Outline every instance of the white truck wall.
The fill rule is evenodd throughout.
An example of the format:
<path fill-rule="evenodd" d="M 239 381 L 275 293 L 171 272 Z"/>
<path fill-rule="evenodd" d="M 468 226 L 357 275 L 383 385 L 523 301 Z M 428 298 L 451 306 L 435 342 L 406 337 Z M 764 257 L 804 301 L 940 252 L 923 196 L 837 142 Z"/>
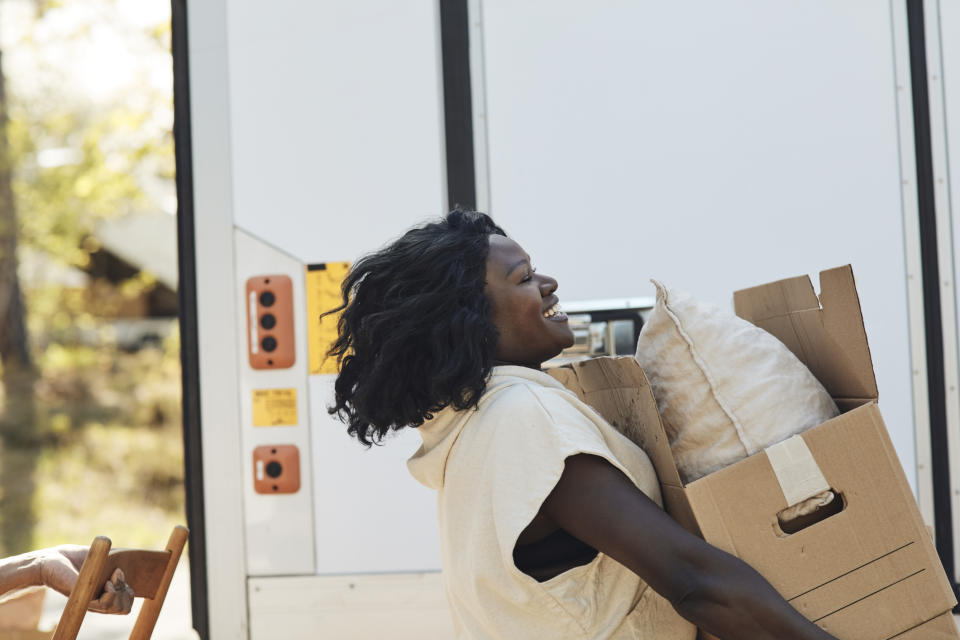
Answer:
<path fill-rule="evenodd" d="M 438 8 L 436 1 L 345 0 L 308 3 L 286 0 L 265 5 L 247 0 L 229 2 L 230 122 L 233 163 L 233 218 L 242 238 L 258 238 L 265 246 L 254 251 L 247 240 L 237 258 L 237 291 L 254 272 L 244 257 L 257 256 L 260 273 L 289 273 L 289 260 L 301 263 L 351 261 L 397 235 L 416 221 L 442 213 L 446 201 Z M 416 432 L 405 432 L 384 447 L 368 451 L 346 436 L 346 427 L 325 412 L 331 400 L 333 375 L 305 376 L 306 348 L 298 351 L 297 371 L 274 371 L 252 374 L 243 362 L 241 403 L 249 403 L 252 376 L 258 388 L 299 386 L 287 378 L 298 372 L 309 389 L 309 447 L 301 451 L 301 459 L 314 461 L 302 474 L 307 504 L 293 496 L 258 496 L 245 486 L 248 575 L 298 575 L 306 565 L 319 574 L 440 570 L 434 493 L 414 482 L 403 464 L 420 443 Z M 255 443 L 290 441 L 285 434 L 251 426 L 244 406 L 244 465 Z M 312 507 L 316 526 L 310 549 L 302 550 L 297 534 L 313 534 L 301 512 Z M 270 247 L 285 254 L 272 269 L 262 262 Z M 288 428 L 302 444 L 308 441 L 297 428 Z M 238 331 L 244 336 L 246 319 L 240 315 Z"/>
<path fill-rule="evenodd" d="M 960 4 L 948 0 L 930 4 L 934 18 L 938 18 L 934 26 L 939 27 L 938 38 L 942 53 L 936 61 L 936 78 L 931 80 L 931 113 L 942 112 L 941 129 L 934 131 L 933 138 L 944 146 L 934 158 L 934 181 L 940 197 L 938 204 L 946 221 L 952 220 L 952 213 L 960 211 Z M 960 460 L 960 371 L 956 364 L 960 359 L 956 337 L 960 332 L 957 320 L 960 316 L 960 299 L 954 294 L 953 318 L 951 351 L 944 361 L 956 365 L 946 371 L 948 415 L 954 419 L 948 425 L 951 472 L 955 575 L 960 574 L 960 493 L 960 465 L 956 461 Z M 952 240 L 953 251 L 951 268 L 940 276 L 951 284 L 951 291 L 956 291 L 956 276 L 960 271 L 960 225 L 952 224 L 946 233 Z"/>
<path fill-rule="evenodd" d="M 293 302 L 294 337 L 298 356 L 307 352 L 307 321 L 306 302 L 303 296 L 305 273 L 302 263 L 244 231 L 237 230 L 235 237 L 235 306 L 237 351 L 241 356 L 239 380 L 240 402 L 240 419 L 238 424 L 244 453 L 242 482 L 245 523 L 246 571 L 249 576 L 276 575 L 313 575 L 316 569 L 314 554 L 314 495 L 317 484 L 313 474 L 314 464 L 311 458 L 311 416 L 306 357 L 297 357 L 292 366 L 276 370 L 252 369 L 248 359 L 248 311 L 246 291 L 247 279 L 267 275 L 285 275 L 291 279 L 294 291 Z M 295 445 L 298 449 L 300 488 L 296 493 L 264 494 L 255 491 L 253 453 L 257 446 Z M 295 395 L 297 420 L 278 426 L 255 426 L 253 393 L 291 389 Z"/>
<path fill-rule="evenodd" d="M 561 300 L 652 294 L 649 277 L 729 308 L 733 290 L 805 273 L 844 264 L 853 264 L 878 381 L 881 406 L 893 441 L 910 480 L 914 484 L 914 436 L 891 10 L 887 2 L 765 1 L 639 3 L 607 1 L 587 4 L 574 0 L 488 0 L 482 3 L 491 209 L 497 220 L 525 246 L 541 269 L 559 279 Z"/>
<path fill-rule="evenodd" d="M 950 186 L 950 201 L 952 212 L 960 211 L 960 3 L 947 0 L 939 3 L 940 31 L 940 38 L 942 49 L 941 61 L 943 74 L 944 103 L 947 124 L 947 150 L 949 163 L 947 181 Z M 954 234 L 954 246 L 960 246 L 960 225 L 954 225 L 952 230 Z M 955 264 L 954 273 L 960 273 L 960 261 Z"/>
<path fill-rule="evenodd" d="M 849 263 L 854 267 L 887 426 L 908 477 L 916 490 L 912 370 L 908 321 L 909 251 L 905 251 L 903 156 L 914 152 L 897 97 L 910 80 L 900 76 L 907 45 L 892 2 L 809 0 L 688 0 L 670 3 L 615 0 L 470 0 L 478 195 L 498 222 L 530 252 L 538 268 L 559 278 L 561 300 L 644 297 L 652 294 L 651 277 L 727 307 L 734 289 Z M 406 432 L 367 452 L 324 410 L 331 398 L 332 376 L 307 376 L 299 366 L 275 386 L 302 388 L 305 433 L 296 431 L 309 463 L 304 499 L 277 507 L 249 490 L 251 446 L 270 441 L 270 431 L 250 431 L 249 390 L 272 386 L 270 371 L 252 376 L 243 351 L 245 320 L 239 300 L 247 276 L 296 272 L 312 262 L 351 261 L 447 208 L 437 0 L 278 0 L 268 5 L 247 0 L 189 2 L 195 172 L 205 479 L 212 638 L 248 637 L 247 604 L 253 637 L 294 637 L 280 620 L 312 620 L 319 634 L 340 600 L 356 604 L 358 587 L 377 601 L 436 613 L 440 589 L 435 497 L 409 477 L 404 462 L 420 443 L 416 432 Z M 946 78 L 960 56 L 947 56 L 960 41 L 960 9 L 942 2 Z M 313 545 L 264 548 L 312 527 L 302 509 L 312 509 Z M 947 118 L 960 124 L 960 84 L 945 84 Z M 283 531 L 284 509 L 298 509 L 296 527 Z M 249 577 L 246 597 L 235 588 L 237 575 Z M 422 573 L 393 581 L 370 574 Z M 408 588 L 425 592 L 409 600 L 393 595 Z M 960 152 L 957 131 L 950 131 L 950 149 Z M 355 582 L 335 575 L 369 574 Z M 335 620 L 350 629 L 349 615 Z"/>
<path fill-rule="evenodd" d="M 240 416 L 238 377 L 242 355 L 237 353 L 234 278 L 234 227 L 232 213 L 232 158 L 228 117 L 230 98 L 227 76 L 229 58 L 226 46 L 228 31 L 226 20 L 227 0 L 208 0 L 188 3 L 188 42 L 191 139 L 196 274 L 199 377 L 204 509 L 206 594 L 192 594 L 206 598 L 208 626 L 212 640 L 239 640 L 248 638 L 244 552 L 243 467 L 246 452 L 241 448 L 239 428 Z M 181 273 L 181 287 L 186 275 Z"/>
<path fill-rule="evenodd" d="M 236 225 L 306 262 L 351 260 L 387 241 L 415 221 L 440 213 L 446 205 L 437 2 L 433 0 L 325 0 L 321 2 L 278 0 L 267 5 L 251 0 L 231 0 L 229 13 L 230 83 L 231 92 L 230 115 L 234 164 L 234 217 Z"/>

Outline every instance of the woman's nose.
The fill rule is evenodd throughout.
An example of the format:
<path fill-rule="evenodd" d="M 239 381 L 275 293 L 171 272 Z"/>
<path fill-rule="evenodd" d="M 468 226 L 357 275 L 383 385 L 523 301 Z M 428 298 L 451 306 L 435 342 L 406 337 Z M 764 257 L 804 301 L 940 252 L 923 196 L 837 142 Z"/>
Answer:
<path fill-rule="evenodd" d="M 541 288 L 542 296 L 545 297 L 550 295 L 557 290 L 558 286 L 558 282 L 553 278 L 549 276 L 543 275 L 543 282 L 540 288 Z"/>

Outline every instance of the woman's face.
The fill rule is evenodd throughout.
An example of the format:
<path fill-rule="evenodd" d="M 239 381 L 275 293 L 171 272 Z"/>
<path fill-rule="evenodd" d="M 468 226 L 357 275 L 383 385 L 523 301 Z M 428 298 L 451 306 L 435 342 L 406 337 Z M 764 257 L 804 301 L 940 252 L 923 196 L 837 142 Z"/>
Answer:
<path fill-rule="evenodd" d="M 489 240 L 489 252 L 486 265 L 485 293 L 492 306 L 493 321 L 499 332 L 499 339 L 495 356 L 499 362 L 536 368 L 574 343 L 574 336 L 568 324 L 566 315 L 554 309 L 559 300 L 554 293 L 559 287 L 555 279 L 535 272 L 527 254 L 514 240 L 498 235 L 490 235 Z"/>

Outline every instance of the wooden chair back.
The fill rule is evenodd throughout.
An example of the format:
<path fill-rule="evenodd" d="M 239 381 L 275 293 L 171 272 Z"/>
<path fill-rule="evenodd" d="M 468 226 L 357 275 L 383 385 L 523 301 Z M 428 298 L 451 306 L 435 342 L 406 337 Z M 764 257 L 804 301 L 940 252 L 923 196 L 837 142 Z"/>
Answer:
<path fill-rule="evenodd" d="M 53 640 L 75 640 L 87 611 L 89 602 L 99 596 L 105 584 L 116 568 L 122 569 L 127 583 L 133 590 L 135 597 L 143 598 L 144 602 L 130 636 L 130 640 L 148 640 L 151 635 L 188 535 L 188 529 L 177 524 L 171 534 L 165 549 L 161 551 L 119 549 L 111 551 L 111 540 L 103 536 L 95 537 L 53 636 Z"/>

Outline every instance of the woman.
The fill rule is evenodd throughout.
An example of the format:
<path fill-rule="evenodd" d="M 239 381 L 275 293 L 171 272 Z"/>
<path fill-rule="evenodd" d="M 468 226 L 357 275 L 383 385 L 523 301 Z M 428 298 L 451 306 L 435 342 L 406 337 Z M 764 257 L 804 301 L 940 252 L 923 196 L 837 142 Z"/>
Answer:
<path fill-rule="evenodd" d="M 412 229 L 395 242 L 355 263 L 344 283 L 338 338 L 331 351 L 341 364 L 332 411 L 348 424 L 348 432 L 366 445 L 380 441 L 392 430 L 416 426 L 424 444 L 408 463 L 412 475 L 437 492 L 445 588 L 460 638 L 655 638 L 659 640 L 693 640 L 696 625 L 722 638 L 822 640 L 832 637 L 794 611 L 752 568 L 685 531 L 661 510 L 657 479 L 646 455 L 539 368 L 574 340 L 556 295 L 557 281 L 535 271 L 528 254 L 485 214 L 456 210 L 440 221 Z"/>

